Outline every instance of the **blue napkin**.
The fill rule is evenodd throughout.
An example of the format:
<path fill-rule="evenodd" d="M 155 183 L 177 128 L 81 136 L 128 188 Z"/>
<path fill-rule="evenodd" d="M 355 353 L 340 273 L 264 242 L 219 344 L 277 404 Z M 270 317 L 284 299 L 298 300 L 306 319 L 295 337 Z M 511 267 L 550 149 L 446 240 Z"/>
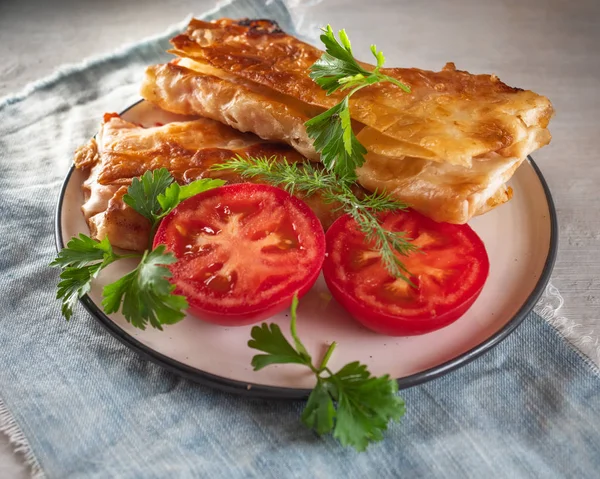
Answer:
<path fill-rule="evenodd" d="M 361 454 L 343 448 L 330 438 L 320 438 L 299 423 L 303 402 L 250 399 L 219 392 L 181 379 L 145 361 L 116 341 L 79 306 L 68 324 L 61 316 L 54 296 L 58 273 L 46 266 L 55 255 L 53 219 L 59 189 L 76 146 L 94 134 L 102 112 L 116 111 L 135 100 L 143 66 L 163 61 L 171 31 L 105 58 L 67 68 L 21 94 L 0 101 L 0 292 L 0 429 L 8 431 L 23 450 L 34 473 L 53 478 L 288 478 L 507 477 L 598 477 L 600 469 L 600 378 L 598 370 L 535 313 L 530 314 L 516 332 L 492 351 L 463 368 L 434 381 L 402 392 L 408 406 L 404 420 L 390 428 L 384 440 Z M 239 0 L 209 16 L 275 18 L 287 31 L 294 31 L 290 16 L 283 3 Z"/>

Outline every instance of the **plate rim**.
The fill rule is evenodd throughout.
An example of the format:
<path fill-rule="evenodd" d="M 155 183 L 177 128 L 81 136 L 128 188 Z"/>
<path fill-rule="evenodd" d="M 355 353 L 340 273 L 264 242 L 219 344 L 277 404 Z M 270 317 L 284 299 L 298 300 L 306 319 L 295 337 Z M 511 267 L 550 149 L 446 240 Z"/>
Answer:
<path fill-rule="evenodd" d="M 175 360 L 138 341 L 115 323 L 96 305 L 87 294 L 79 300 L 87 311 L 119 341 L 142 357 L 186 379 L 224 391 L 254 397 L 290 399 L 302 399 L 308 397 L 312 389 L 294 388 L 265 385 L 236 380 L 206 372 Z M 550 230 L 550 240 L 548 254 L 539 278 L 533 290 L 521 307 L 503 327 L 484 341 L 456 357 L 436 366 L 402 378 L 396 378 L 400 389 L 404 389 L 433 380 L 466 365 L 490 350 L 512 334 L 532 310 L 545 290 L 554 267 L 558 250 L 558 220 L 553 198 L 547 183 L 540 169 L 529 154 L 528 159 L 543 188 L 549 212 Z M 64 246 L 61 223 L 63 201 L 70 179 L 76 167 L 72 164 L 61 186 L 55 213 L 55 243 L 58 253 Z M 145 100 L 138 100 L 120 113 L 122 115 Z"/>

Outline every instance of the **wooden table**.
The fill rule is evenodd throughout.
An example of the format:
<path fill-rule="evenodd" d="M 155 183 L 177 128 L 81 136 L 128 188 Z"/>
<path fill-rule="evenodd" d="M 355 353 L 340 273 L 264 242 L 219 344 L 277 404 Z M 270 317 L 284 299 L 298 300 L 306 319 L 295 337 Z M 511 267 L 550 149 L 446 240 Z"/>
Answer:
<path fill-rule="evenodd" d="M 304 4 L 293 8 L 302 29 L 313 28 L 329 23 L 335 28 L 347 28 L 358 56 L 367 59 L 369 43 L 375 43 L 385 52 L 390 66 L 412 66 L 438 70 L 448 61 L 454 61 L 458 68 L 474 72 L 495 73 L 506 83 L 535 91 L 551 98 L 557 113 L 551 124 L 552 144 L 534 155 L 552 191 L 558 212 L 560 228 L 559 253 L 552 281 L 566 299 L 561 314 L 590 330 L 590 339 L 582 349 L 597 361 L 600 333 L 600 103 L 600 0 L 420 0 L 337 0 L 320 2 L 292 0 L 289 5 Z M 205 0 L 148 0 L 144 2 L 39 0 L 1 0 L 0 12 L 0 96 L 19 91 L 26 83 L 49 74 L 60 65 L 109 52 L 122 45 L 162 31 L 191 13 L 201 13 L 216 3 Z M 14 457 L 4 437 L 0 440 L 0 477 L 26 477 L 19 458 Z"/>

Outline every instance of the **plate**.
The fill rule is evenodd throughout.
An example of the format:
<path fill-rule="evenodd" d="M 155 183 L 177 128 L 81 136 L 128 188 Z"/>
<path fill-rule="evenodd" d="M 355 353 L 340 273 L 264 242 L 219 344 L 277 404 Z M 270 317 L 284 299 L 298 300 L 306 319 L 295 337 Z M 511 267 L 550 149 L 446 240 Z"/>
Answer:
<path fill-rule="evenodd" d="M 480 296 L 468 312 L 456 322 L 440 330 L 425 335 L 408 337 L 388 337 L 370 332 L 353 320 L 331 297 L 322 277 L 302 300 L 298 312 L 298 331 L 313 357 L 319 359 L 331 341 L 339 343 L 329 364 L 334 371 L 350 361 L 358 360 L 366 364 L 374 375 L 391 374 L 403 389 L 436 378 L 470 362 L 496 345 L 515 330 L 534 306 L 548 282 L 557 251 L 557 219 L 551 195 L 541 172 L 530 157 L 516 172 L 510 182 L 515 192 L 512 200 L 490 212 L 472 220 L 470 224 L 485 243 L 490 260 L 490 276 Z M 114 336 L 140 355 L 186 378 L 228 391 L 263 397 L 304 398 L 314 385 L 314 375 L 300 365 L 274 365 L 255 373 L 249 364 L 255 351 L 247 347 L 251 327 L 223 327 L 205 323 L 193 317 L 159 331 L 152 329 L 142 331 L 133 327 L 119 314 L 105 315 L 100 308 L 102 288 L 135 267 L 135 263 L 124 260 L 110 265 L 94 284 L 89 294 L 81 300 L 86 309 Z M 61 190 L 56 215 L 56 243 L 59 250 L 69 238 L 81 233 L 90 234 L 80 209 L 83 202 L 81 186 L 85 178 L 81 172 L 71 168 Z M 142 100 L 121 113 L 124 119 L 147 126 L 179 120 L 185 117 L 169 114 Z M 286 334 L 289 330 L 289 315 L 282 313 L 268 320 L 278 324 Z"/>

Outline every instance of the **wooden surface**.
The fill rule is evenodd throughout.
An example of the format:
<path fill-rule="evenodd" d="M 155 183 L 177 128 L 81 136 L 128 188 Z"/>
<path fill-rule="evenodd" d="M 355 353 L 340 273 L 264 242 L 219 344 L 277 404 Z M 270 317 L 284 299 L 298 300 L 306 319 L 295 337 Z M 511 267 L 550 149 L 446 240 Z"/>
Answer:
<path fill-rule="evenodd" d="M 346 28 L 356 48 L 357 56 L 368 59 L 368 44 L 375 43 L 386 53 L 389 66 L 413 66 L 438 70 L 448 61 L 454 61 L 459 69 L 497 74 L 507 84 L 533 90 L 550 98 L 558 112 L 550 125 L 553 142 L 534 155 L 552 191 L 558 212 L 560 228 L 559 253 L 552 281 L 566 299 L 561 314 L 590 331 L 590 340 L 581 347 L 589 356 L 594 356 L 600 328 L 600 142 L 600 0 L 438 0 L 429 1 L 385 0 L 290 1 L 302 29 L 330 23 L 336 28 Z M 19 91 L 26 83 L 49 74 L 60 65 L 109 52 L 123 44 L 157 33 L 191 13 L 201 13 L 216 2 L 195 0 L 153 0 L 144 2 L 37 0 L 0 0 L 0 96 Z M 0 478 L 24 477 L 23 467 L 11 455 L 6 443 L 0 440 Z"/>

